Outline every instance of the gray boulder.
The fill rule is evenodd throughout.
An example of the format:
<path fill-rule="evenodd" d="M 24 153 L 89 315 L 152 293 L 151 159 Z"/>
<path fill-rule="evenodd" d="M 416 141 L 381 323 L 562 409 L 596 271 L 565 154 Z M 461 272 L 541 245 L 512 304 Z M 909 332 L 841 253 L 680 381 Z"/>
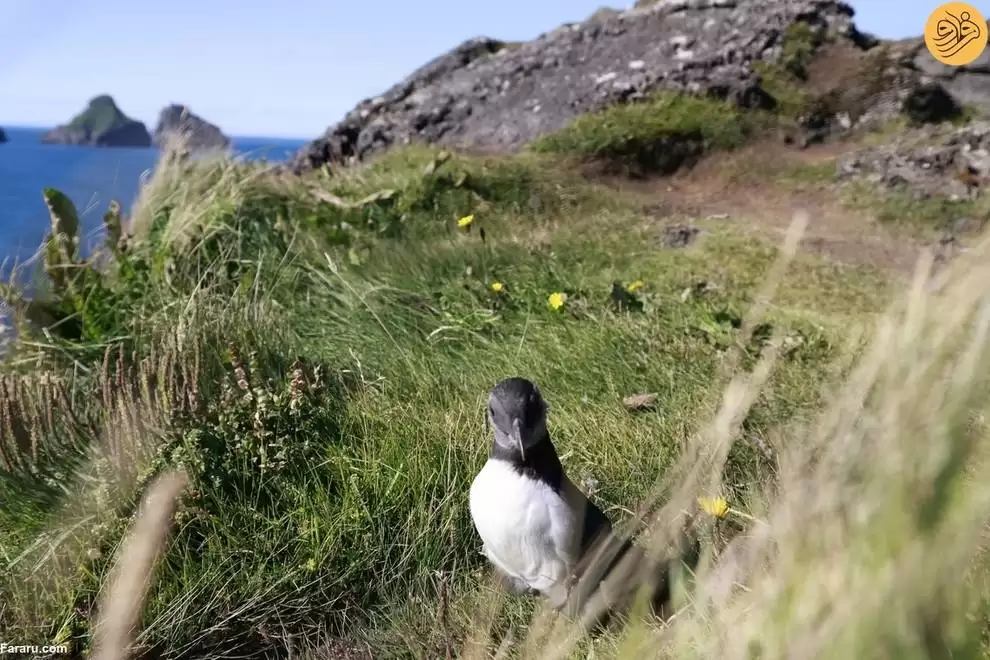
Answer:
<path fill-rule="evenodd" d="M 922 38 L 905 40 L 902 47 L 904 51 L 903 61 L 904 65 L 929 77 L 942 85 L 961 103 L 973 106 L 990 113 L 990 48 L 984 50 L 974 62 L 961 66 L 948 66 L 937 61 L 925 46 Z M 990 22 L 986 27 L 990 31 Z"/>

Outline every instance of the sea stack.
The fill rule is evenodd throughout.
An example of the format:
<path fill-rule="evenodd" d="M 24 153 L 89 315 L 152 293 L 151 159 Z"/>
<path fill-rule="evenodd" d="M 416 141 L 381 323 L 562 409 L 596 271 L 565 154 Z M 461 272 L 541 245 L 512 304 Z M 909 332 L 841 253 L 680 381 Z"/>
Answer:
<path fill-rule="evenodd" d="M 141 122 L 127 117 L 119 108 L 112 97 L 108 95 L 99 95 L 90 100 L 85 110 L 73 118 L 69 123 L 59 126 L 45 134 L 41 141 L 45 144 L 84 145 L 106 147 L 152 147 L 152 139 L 145 125 Z"/>
<path fill-rule="evenodd" d="M 155 145 L 161 148 L 172 140 L 182 141 L 184 148 L 190 150 L 228 149 L 231 140 L 223 133 L 219 127 L 194 114 L 187 106 L 179 104 L 171 104 L 160 112 L 153 138 Z"/>

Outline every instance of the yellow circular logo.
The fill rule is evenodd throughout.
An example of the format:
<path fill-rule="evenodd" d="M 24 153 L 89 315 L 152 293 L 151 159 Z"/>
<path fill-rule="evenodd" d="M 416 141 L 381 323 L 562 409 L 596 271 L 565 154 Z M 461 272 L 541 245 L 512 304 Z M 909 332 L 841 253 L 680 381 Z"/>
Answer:
<path fill-rule="evenodd" d="M 926 45 L 929 51 L 938 61 L 951 66 L 961 66 L 973 62 L 986 48 L 988 41 L 988 28 L 986 20 L 974 6 L 960 2 L 949 2 L 938 7 L 930 15 L 926 24 L 924 36 Z"/>

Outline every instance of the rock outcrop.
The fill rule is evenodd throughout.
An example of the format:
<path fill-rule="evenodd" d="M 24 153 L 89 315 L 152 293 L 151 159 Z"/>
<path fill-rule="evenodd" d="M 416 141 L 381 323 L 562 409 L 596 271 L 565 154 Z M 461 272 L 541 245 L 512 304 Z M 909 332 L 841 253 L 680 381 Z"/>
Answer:
<path fill-rule="evenodd" d="M 622 12 L 599 12 L 582 23 L 565 25 L 530 42 L 510 45 L 488 38 L 474 38 L 430 62 L 378 97 L 363 101 L 338 123 L 298 153 L 290 165 L 295 171 L 364 159 L 393 145 L 416 141 L 491 151 L 512 150 L 569 124 L 577 115 L 618 103 L 640 99 L 658 90 L 687 91 L 731 99 L 744 106 L 774 107 L 776 100 L 763 83 L 757 63 L 774 63 L 786 56 L 785 41 L 790 27 L 800 23 L 810 27 L 818 42 L 840 43 L 860 54 L 877 47 L 877 39 L 856 31 L 850 6 L 834 0 L 662 0 L 651 5 Z M 922 71 L 893 62 L 888 73 L 898 87 L 896 92 L 864 84 L 860 115 L 867 119 L 880 119 L 904 109 L 906 97 L 922 83 L 934 85 L 916 104 L 919 115 L 945 109 L 938 84 L 926 78 Z M 859 119 L 825 106 L 805 119 L 808 129 L 827 135 L 833 125 L 847 129 Z"/>
<path fill-rule="evenodd" d="M 961 126 L 933 125 L 910 128 L 886 144 L 865 148 L 839 159 L 836 175 L 843 180 L 855 179 L 871 184 L 880 194 L 905 193 L 918 200 L 933 197 L 959 200 L 972 198 L 990 186 L 990 121 L 977 118 Z M 966 119 L 967 112 L 990 118 L 990 49 L 985 50 L 973 63 L 957 67 L 942 65 L 929 53 L 922 39 L 908 39 L 890 45 L 890 54 L 900 71 L 908 71 L 922 81 L 904 100 L 904 112 L 916 126 L 942 119 Z"/>
<path fill-rule="evenodd" d="M 230 144 L 230 139 L 224 135 L 220 128 L 191 112 L 187 106 L 172 103 L 161 111 L 153 136 L 155 144 L 160 147 L 174 139 L 180 140 L 185 148 L 192 150 L 213 149 L 227 149 Z"/>
<path fill-rule="evenodd" d="M 935 127 L 908 132 L 888 144 L 864 149 L 839 159 L 837 168 L 839 179 L 859 179 L 873 184 L 882 191 L 907 190 L 917 199 L 934 196 L 959 199 L 966 199 L 979 189 L 990 185 L 990 121 L 974 121 L 967 125 L 953 128 Z"/>
<path fill-rule="evenodd" d="M 108 147 L 149 147 L 153 144 L 151 137 L 144 123 L 129 118 L 120 110 L 111 96 L 101 95 L 91 99 L 85 110 L 76 116 L 67 124 L 59 126 L 45 134 L 41 141 L 46 144 L 85 145 Z"/>
<path fill-rule="evenodd" d="M 961 103 L 981 107 L 990 108 L 990 48 L 984 50 L 974 62 L 960 66 L 948 66 L 937 61 L 925 47 L 923 38 L 907 40 L 899 44 L 901 65 L 926 75 L 943 86 Z M 990 21 L 987 26 L 990 31 Z"/>
<path fill-rule="evenodd" d="M 8 141 L 7 135 L 6 134 L 2 128 L 0 128 L 0 144 L 4 143 Z"/>

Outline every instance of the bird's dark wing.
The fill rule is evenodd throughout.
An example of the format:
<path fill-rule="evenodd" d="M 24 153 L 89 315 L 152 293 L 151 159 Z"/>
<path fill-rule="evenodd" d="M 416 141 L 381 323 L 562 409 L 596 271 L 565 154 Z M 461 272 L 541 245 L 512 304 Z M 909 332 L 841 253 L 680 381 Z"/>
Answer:
<path fill-rule="evenodd" d="M 580 548 L 582 557 L 588 552 L 598 539 L 602 538 L 612 531 L 612 525 L 610 520 L 604 512 L 571 482 L 569 478 L 565 475 L 562 480 L 562 493 L 568 501 L 582 523 L 580 538 Z"/>
<path fill-rule="evenodd" d="M 565 476 L 562 486 L 583 523 L 581 534 L 581 555 L 573 573 L 577 583 L 570 594 L 567 609 L 572 613 L 581 612 L 596 595 L 602 582 L 617 579 L 620 584 L 619 592 L 624 592 L 628 586 L 631 591 L 618 597 L 620 601 L 629 601 L 638 587 L 648 582 L 652 590 L 651 599 L 654 613 L 664 619 L 671 599 L 671 572 L 679 567 L 694 571 L 700 558 L 700 543 L 693 521 L 686 521 L 678 546 L 664 558 L 652 559 L 629 537 L 614 534 L 611 521 L 605 513 L 591 501 Z M 621 609 L 630 603 L 615 602 L 595 617 L 595 625 L 604 625 L 616 608 Z M 631 570 L 627 578 L 621 576 Z"/>
<path fill-rule="evenodd" d="M 605 625 L 615 612 L 623 610 L 630 605 L 640 586 L 648 584 L 651 591 L 650 597 L 653 613 L 662 618 L 669 616 L 672 572 L 683 568 L 694 571 L 700 559 L 700 542 L 693 524 L 689 522 L 684 528 L 678 547 L 670 548 L 665 557 L 652 558 L 630 538 L 610 534 L 594 541 L 594 547 L 582 559 L 579 569 L 580 583 L 572 590 L 567 608 L 571 615 L 590 613 L 586 608 L 591 606 L 596 611 L 587 622 L 593 627 Z M 605 609 L 601 610 L 594 603 L 599 596 L 599 587 L 604 580 L 610 583 Z"/>
<path fill-rule="evenodd" d="M 604 512 L 593 502 L 585 498 L 586 506 L 585 504 L 584 518 L 581 537 L 581 552 L 583 556 L 586 553 L 597 539 L 612 531 L 612 525 L 610 520 Z"/>

